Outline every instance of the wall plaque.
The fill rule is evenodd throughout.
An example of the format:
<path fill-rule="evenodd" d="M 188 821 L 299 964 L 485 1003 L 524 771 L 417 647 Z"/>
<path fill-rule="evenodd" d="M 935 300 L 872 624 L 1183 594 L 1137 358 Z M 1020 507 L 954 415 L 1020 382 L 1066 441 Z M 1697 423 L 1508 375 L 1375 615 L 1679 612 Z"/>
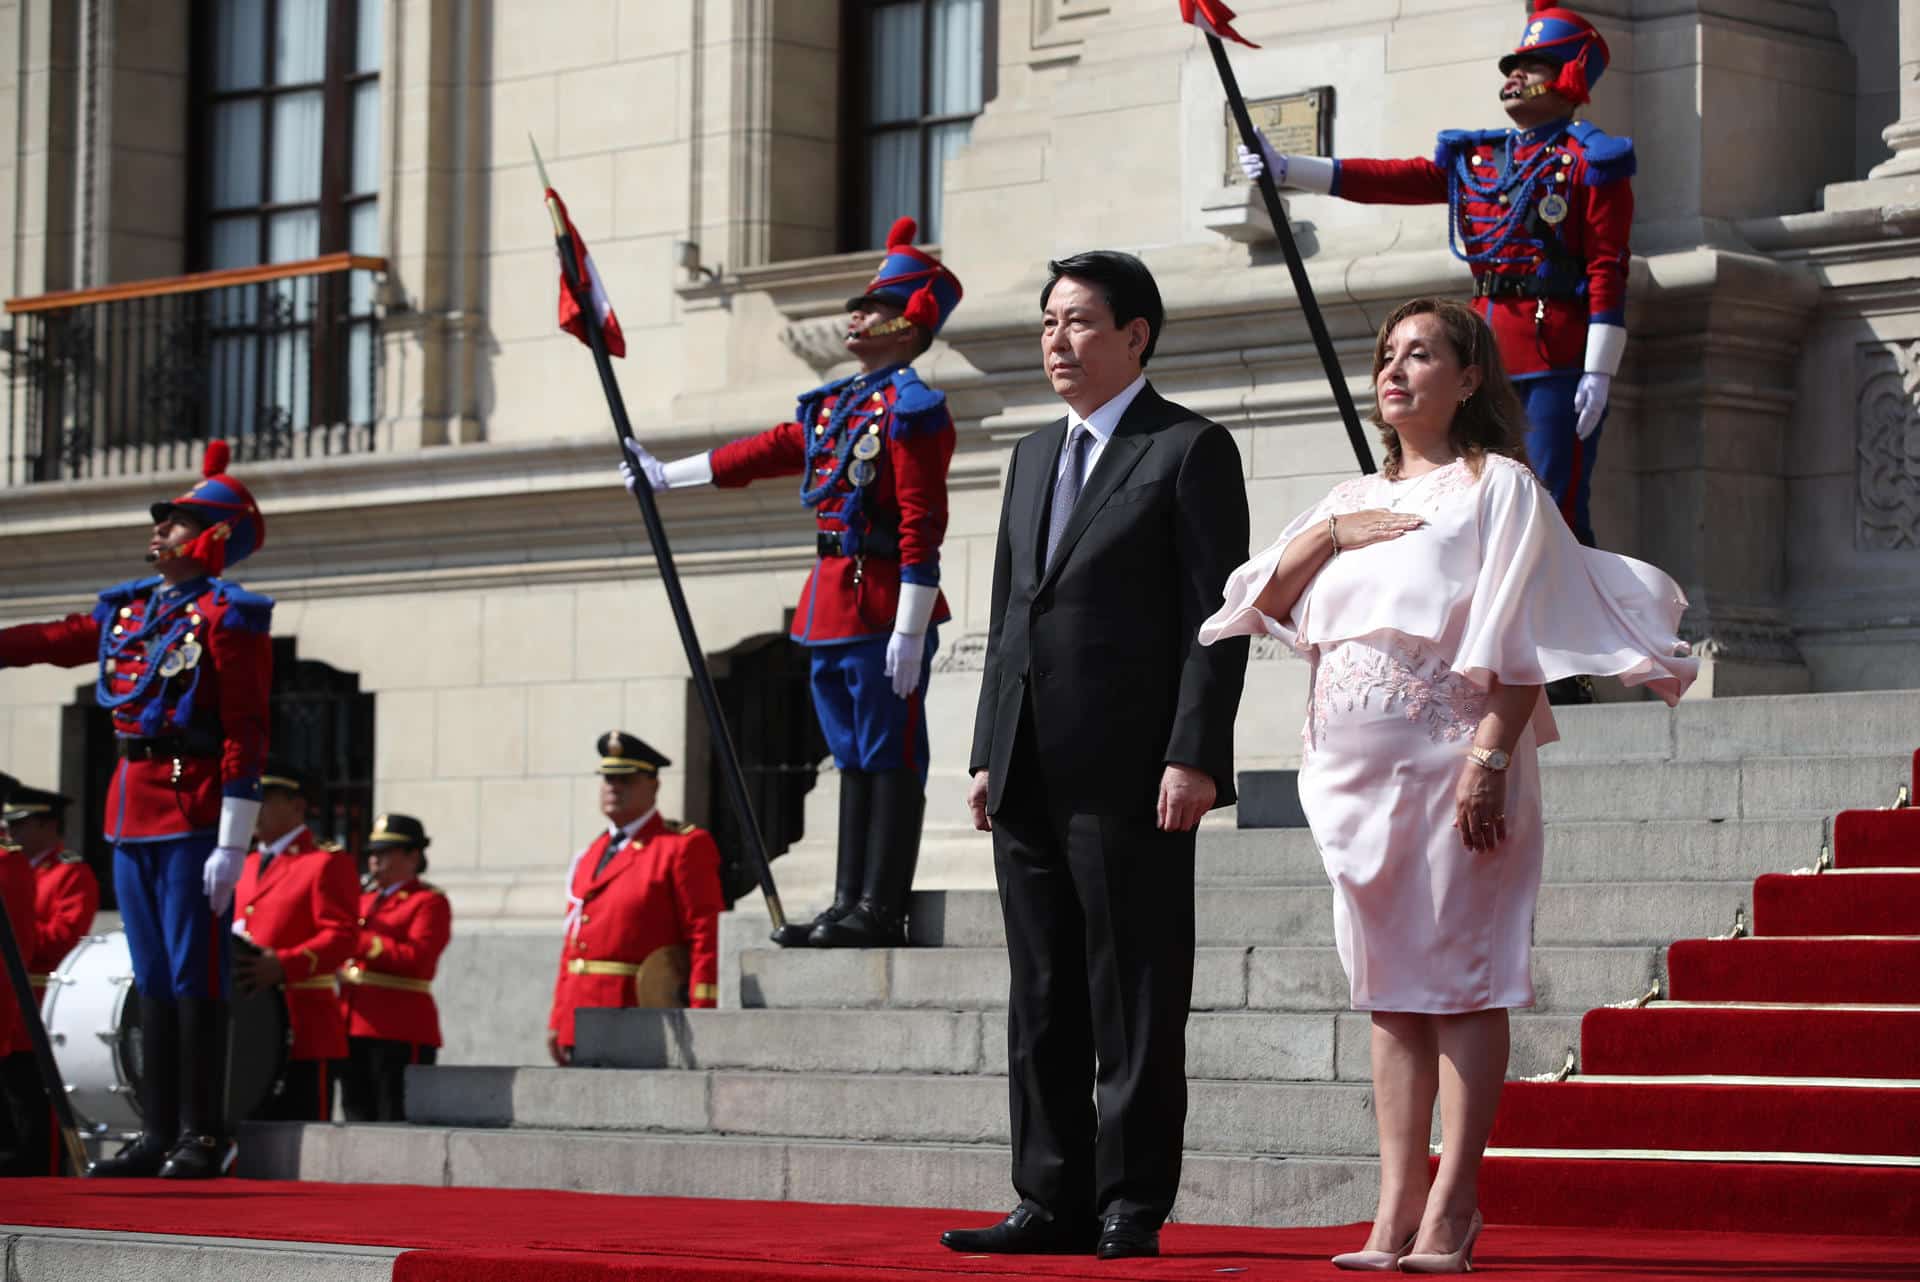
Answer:
<path fill-rule="evenodd" d="M 1292 94 L 1248 100 L 1247 106 L 1254 125 L 1264 133 L 1277 152 L 1285 154 L 1330 156 L 1332 152 L 1333 87 L 1323 86 Z M 1225 181 L 1228 186 L 1246 182 L 1236 159 L 1240 138 L 1230 110 L 1223 103 L 1225 150 Z"/>

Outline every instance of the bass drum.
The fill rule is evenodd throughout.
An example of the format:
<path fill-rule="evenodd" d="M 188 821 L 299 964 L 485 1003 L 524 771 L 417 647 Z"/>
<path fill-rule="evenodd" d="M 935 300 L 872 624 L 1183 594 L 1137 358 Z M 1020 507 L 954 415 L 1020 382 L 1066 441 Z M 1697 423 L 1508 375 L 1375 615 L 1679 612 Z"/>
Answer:
<path fill-rule="evenodd" d="M 124 931 L 83 938 L 55 972 L 43 1000 L 42 1013 L 60 1072 L 80 1127 L 93 1138 L 131 1137 L 142 1129 L 137 1091 L 143 1076 L 139 1002 L 128 999 L 134 988 L 131 958 Z M 276 987 L 234 999 L 229 1043 L 228 1118 L 235 1123 L 251 1116 L 280 1085 L 290 1057 L 292 1032 L 283 993 Z"/>

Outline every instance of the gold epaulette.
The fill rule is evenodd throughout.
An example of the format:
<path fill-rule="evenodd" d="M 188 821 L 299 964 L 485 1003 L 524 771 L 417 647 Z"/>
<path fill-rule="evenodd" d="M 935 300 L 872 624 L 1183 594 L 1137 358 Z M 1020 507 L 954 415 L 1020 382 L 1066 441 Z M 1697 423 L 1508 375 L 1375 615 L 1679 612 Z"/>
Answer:
<path fill-rule="evenodd" d="M 85 860 L 83 856 L 72 851 L 63 849 L 58 857 L 58 861 L 65 864 L 84 864 Z"/>
<path fill-rule="evenodd" d="M 346 851 L 346 846 L 338 841 L 322 841 L 318 843 L 320 849 L 330 853 L 342 853 Z"/>
<path fill-rule="evenodd" d="M 697 825 L 687 821 L 667 820 L 663 823 L 672 832 L 682 835 L 693 832 L 698 831 Z"/>

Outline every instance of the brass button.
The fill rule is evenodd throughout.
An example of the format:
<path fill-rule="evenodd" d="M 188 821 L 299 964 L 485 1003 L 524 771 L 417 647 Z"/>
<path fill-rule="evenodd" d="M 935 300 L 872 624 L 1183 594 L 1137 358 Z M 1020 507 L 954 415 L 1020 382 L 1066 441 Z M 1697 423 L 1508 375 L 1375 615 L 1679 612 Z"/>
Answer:
<path fill-rule="evenodd" d="M 1567 153 L 1562 153 L 1560 157 L 1560 164 L 1567 167 L 1573 163 L 1573 159 L 1571 155 Z"/>
<path fill-rule="evenodd" d="M 247 915 L 251 915 L 255 912 L 256 906 L 254 905 L 250 905 L 246 907 L 245 912 Z"/>
<path fill-rule="evenodd" d="M 117 624 L 112 627 L 112 634 L 117 636 L 123 634 L 123 627 Z"/>
<path fill-rule="evenodd" d="M 122 607 L 119 612 L 120 618 L 132 618 L 132 611 L 131 607 Z"/>
<path fill-rule="evenodd" d="M 1498 197 L 1498 203 L 1503 206 L 1510 205 L 1509 196 L 1505 193 L 1501 193 Z"/>
<path fill-rule="evenodd" d="M 587 924 L 590 920 L 590 916 L 583 912 L 580 919 L 582 924 Z"/>
<path fill-rule="evenodd" d="M 363 916 L 358 918 L 357 924 L 364 927 L 367 923 L 367 918 Z"/>

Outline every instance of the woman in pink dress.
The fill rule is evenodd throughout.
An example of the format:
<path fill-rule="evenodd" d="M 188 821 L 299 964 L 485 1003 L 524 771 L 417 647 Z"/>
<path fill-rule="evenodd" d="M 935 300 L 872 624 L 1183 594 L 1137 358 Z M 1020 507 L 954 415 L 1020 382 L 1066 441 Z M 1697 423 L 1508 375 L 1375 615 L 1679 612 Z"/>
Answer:
<path fill-rule="evenodd" d="M 1509 1008 L 1531 1005 L 1530 942 L 1544 843 L 1536 748 L 1558 737 L 1540 686 L 1576 674 L 1616 676 L 1675 703 L 1698 671 L 1676 631 L 1686 598 L 1655 566 L 1581 546 L 1523 459 L 1524 413 L 1485 323 L 1464 305 L 1425 297 L 1400 306 L 1381 328 L 1375 354 L 1376 423 L 1386 448 L 1382 473 L 1343 482 L 1228 581 L 1223 608 L 1200 629 L 1203 643 L 1238 634 L 1269 634 L 1301 650 L 1313 664 L 1299 792 L 1335 892 L 1335 937 L 1356 1008 L 1372 1012 L 1372 1069 L 1382 1165 L 1378 1210 L 1365 1250 L 1334 1258 L 1343 1269 L 1464 1272 L 1478 1233 L 1477 1178 L 1506 1071 Z M 1444 1153 L 1430 1185 L 1428 1146 L 1435 1097 L 1439 1098 Z"/>

